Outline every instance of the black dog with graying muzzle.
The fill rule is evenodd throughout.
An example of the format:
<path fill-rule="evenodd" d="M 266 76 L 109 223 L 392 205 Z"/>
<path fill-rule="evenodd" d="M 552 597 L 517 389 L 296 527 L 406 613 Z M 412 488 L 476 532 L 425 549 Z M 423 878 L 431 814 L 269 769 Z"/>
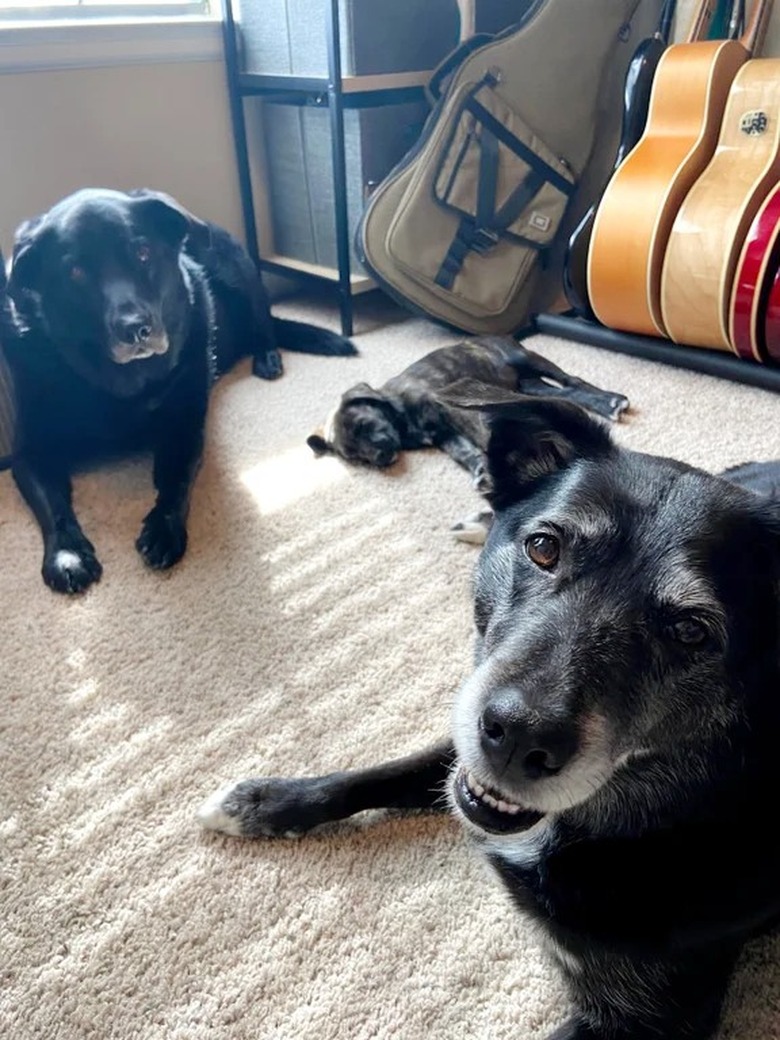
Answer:
<path fill-rule="evenodd" d="M 252 355 L 254 374 L 270 380 L 283 373 L 278 346 L 317 354 L 344 355 L 356 353 L 349 340 L 310 325 L 273 318 L 260 276 L 243 248 L 223 229 L 197 219 L 172 198 L 160 192 L 87 189 L 70 196 L 18 229 L 3 309 L 2 343 L 14 381 L 16 412 L 12 475 L 38 521 L 44 538 L 43 580 L 56 591 L 81 592 L 100 577 L 102 569 L 93 546 L 82 531 L 71 505 L 71 472 L 100 456 L 150 449 L 153 454 L 157 502 L 144 520 L 136 545 L 144 561 L 156 570 L 173 566 L 185 552 L 190 491 L 201 459 L 208 396 L 213 380 L 243 356 Z"/>
<path fill-rule="evenodd" d="M 535 920 L 569 987 L 573 1008 L 549 1040 L 708 1040 L 714 1034 L 732 968 L 745 941 L 780 922 L 780 844 L 775 833 L 775 804 L 780 778 L 780 464 L 748 465 L 716 477 L 674 461 L 622 449 L 581 409 L 553 401 L 492 405 L 487 460 L 495 518 L 477 566 L 474 589 L 477 642 L 474 670 L 460 690 L 453 712 L 453 740 L 406 759 L 362 771 L 296 779 L 247 779 L 212 797 L 199 812 L 202 825 L 235 836 L 285 836 L 371 808 L 434 809 L 446 789 L 452 807 L 522 913 Z"/>

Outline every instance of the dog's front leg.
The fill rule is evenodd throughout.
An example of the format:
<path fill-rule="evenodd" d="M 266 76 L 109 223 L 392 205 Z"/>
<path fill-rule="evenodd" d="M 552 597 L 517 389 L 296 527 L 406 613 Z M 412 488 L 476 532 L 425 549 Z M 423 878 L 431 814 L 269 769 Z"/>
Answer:
<path fill-rule="evenodd" d="M 179 561 L 184 554 L 187 544 L 187 520 L 191 489 L 200 464 L 203 448 L 206 403 L 205 395 L 203 400 L 184 408 L 166 408 L 164 414 L 156 418 L 156 431 L 154 451 L 154 482 L 157 493 L 156 503 L 144 519 L 141 531 L 136 541 L 136 548 L 148 565 L 155 569 L 167 569 Z"/>
<path fill-rule="evenodd" d="M 674 1023 L 667 1030 L 662 1023 L 648 1024 L 636 1023 L 628 1024 L 624 1027 L 614 1026 L 604 1029 L 591 1026 L 579 1016 L 574 1016 L 546 1038 L 546 1040 L 712 1040 L 717 1023 L 710 1020 L 699 1023 L 686 1023 L 682 1027 Z"/>
<path fill-rule="evenodd" d="M 13 477 L 22 495 L 38 521 L 44 542 L 42 573 L 45 583 L 56 591 L 67 593 L 80 593 L 101 577 L 102 567 L 96 556 L 94 547 L 84 534 L 73 511 L 70 475 L 54 462 L 31 458 L 22 454 L 14 460 Z"/>
<path fill-rule="evenodd" d="M 255 778 L 245 780 L 215 793 L 199 810 L 198 819 L 204 827 L 234 836 L 253 837 L 270 837 L 297 836 L 321 824 L 342 819 L 364 810 L 377 808 L 428 809 L 445 808 L 443 793 L 444 785 L 454 758 L 454 748 L 448 741 L 414 755 L 365 770 L 333 773 L 317 777 L 291 778 Z"/>
<path fill-rule="evenodd" d="M 473 484 L 476 490 L 483 493 L 489 489 L 490 483 L 487 473 L 485 455 L 475 444 L 462 434 L 458 433 L 453 433 L 440 441 L 438 446 L 456 462 L 468 470 L 472 477 Z"/>
<path fill-rule="evenodd" d="M 547 1040 L 603 1040 L 598 1034 L 594 1033 L 588 1024 L 578 1017 L 573 1017 L 547 1037 Z"/>

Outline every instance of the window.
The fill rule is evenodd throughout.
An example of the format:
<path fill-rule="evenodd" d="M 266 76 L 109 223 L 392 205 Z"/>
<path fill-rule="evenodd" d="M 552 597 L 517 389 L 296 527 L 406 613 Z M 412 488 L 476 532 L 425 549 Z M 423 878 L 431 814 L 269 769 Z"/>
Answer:
<path fill-rule="evenodd" d="M 220 19 L 221 0 L 0 0 L 0 73 L 40 70 L 92 68 L 124 64 L 144 64 L 189 61 L 221 61 L 223 56 Z"/>
<path fill-rule="evenodd" d="M 209 0 L 0 0 L 0 21 L 26 22 L 39 21 L 54 21 L 88 19 L 125 19 L 162 18 L 208 14 L 213 7 Z"/>

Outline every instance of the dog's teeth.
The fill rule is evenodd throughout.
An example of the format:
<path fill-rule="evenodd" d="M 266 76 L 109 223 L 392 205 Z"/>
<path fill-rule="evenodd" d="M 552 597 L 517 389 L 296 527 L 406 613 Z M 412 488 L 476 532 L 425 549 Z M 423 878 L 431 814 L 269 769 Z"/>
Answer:
<path fill-rule="evenodd" d="M 500 812 L 512 815 L 516 815 L 522 811 L 522 806 L 496 797 L 490 794 L 477 780 L 473 774 L 470 772 L 466 774 L 466 784 L 471 793 L 489 807 Z"/>

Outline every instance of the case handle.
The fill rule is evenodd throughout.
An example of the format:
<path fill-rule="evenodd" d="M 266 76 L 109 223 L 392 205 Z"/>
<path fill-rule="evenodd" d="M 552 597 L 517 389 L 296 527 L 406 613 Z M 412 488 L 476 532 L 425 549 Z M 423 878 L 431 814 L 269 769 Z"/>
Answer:
<path fill-rule="evenodd" d="M 443 82 L 470 54 L 493 40 L 494 36 L 488 33 L 481 33 L 473 36 L 466 40 L 447 56 L 434 72 L 428 85 L 428 92 L 434 100 L 438 101 L 441 95 Z"/>

